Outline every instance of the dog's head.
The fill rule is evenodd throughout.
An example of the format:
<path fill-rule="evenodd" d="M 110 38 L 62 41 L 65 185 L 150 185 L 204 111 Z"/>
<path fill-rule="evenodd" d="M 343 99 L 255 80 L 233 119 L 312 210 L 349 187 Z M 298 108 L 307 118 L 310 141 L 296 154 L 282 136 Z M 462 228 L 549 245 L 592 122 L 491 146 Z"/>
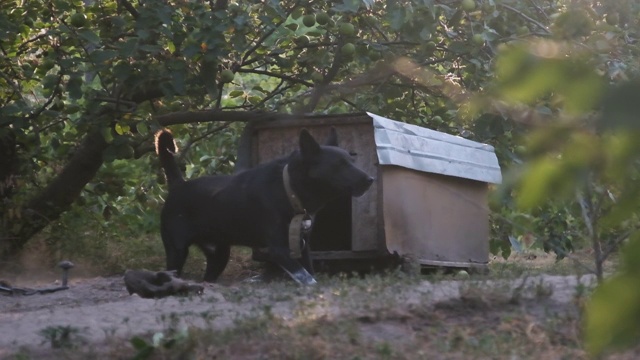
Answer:
<path fill-rule="evenodd" d="M 337 135 L 335 129 L 331 128 L 330 133 L 325 145 L 320 145 L 305 128 L 301 131 L 299 140 L 300 151 L 303 161 L 307 166 L 307 174 L 311 180 L 329 186 L 337 192 L 351 195 L 357 197 L 363 195 L 373 183 L 374 179 L 356 166 L 352 157 L 348 152 L 338 146 L 337 139 Z"/>

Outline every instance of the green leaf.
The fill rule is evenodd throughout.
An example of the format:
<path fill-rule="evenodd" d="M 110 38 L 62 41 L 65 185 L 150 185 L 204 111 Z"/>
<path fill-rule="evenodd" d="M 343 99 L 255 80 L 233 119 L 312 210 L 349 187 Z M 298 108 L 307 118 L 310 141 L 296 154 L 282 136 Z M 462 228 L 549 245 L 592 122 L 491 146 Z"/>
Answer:
<path fill-rule="evenodd" d="M 54 1 L 55 6 L 60 10 L 64 11 L 68 11 L 72 9 L 72 3 L 74 2 L 68 1 Z"/>
<path fill-rule="evenodd" d="M 66 111 L 63 111 L 67 114 L 74 114 L 78 113 L 81 109 L 81 108 L 79 105 L 75 104 L 67 104 L 64 110 Z"/>
<path fill-rule="evenodd" d="M 21 107 L 14 103 L 10 104 L 0 108 L 0 114 L 4 117 L 19 115 L 21 114 L 23 110 Z M 4 123 L 0 121 L 0 125 L 4 125 Z"/>
<path fill-rule="evenodd" d="M 172 42 L 168 42 L 167 47 L 167 51 L 168 49 L 169 53 L 173 54 L 175 52 L 176 48 L 175 44 Z"/>
<path fill-rule="evenodd" d="M 556 193 L 568 191 L 571 187 L 569 183 L 570 173 L 558 158 L 547 157 L 543 157 L 531 163 L 523 175 L 523 180 L 518 193 L 517 203 L 520 208 L 525 210 L 532 209 L 546 202 L 549 196 Z"/>
<path fill-rule="evenodd" d="M 172 74 L 172 86 L 175 91 L 176 94 L 181 95 L 185 94 L 186 92 L 186 84 L 185 73 L 182 71 L 173 71 Z"/>
<path fill-rule="evenodd" d="M 139 134 L 143 136 L 147 136 L 149 134 L 149 130 L 148 126 L 144 123 L 142 122 L 140 122 L 136 124 L 136 129 Z"/>
<path fill-rule="evenodd" d="M 333 7 L 332 9 L 338 12 L 345 12 L 356 13 L 358 10 L 360 6 L 362 0 L 343 0 L 342 4 L 338 4 Z"/>
<path fill-rule="evenodd" d="M 130 126 L 125 124 L 119 123 L 117 123 L 114 128 L 117 134 L 119 135 L 123 135 L 129 132 L 130 130 Z"/>
<path fill-rule="evenodd" d="M 136 336 L 130 339 L 130 341 L 131 345 L 137 350 L 141 350 L 146 348 L 149 347 L 149 344 L 143 339 L 140 337 Z"/>
<path fill-rule="evenodd" d="M 59 76 L 51 74 L 49 74 L 44 77 L 41 82 L 43 89 L 52 89 L 57 85 L 59 78 Z"/>
<path fill-rule="evenodd" d="M 631 235 L 628 243 L 620 250 L 622 265 L 621 269 L 623 273 L 633 274 L 637 279 L 640 275 L 640 231 L 637 231 Z M 640 311 L 640 301 L 637 305 Z M 640 323 L 637 324 L 640 326 Z"/>
<path fill-rule="evenodd" d="M 470 48 L 469 49 L 469 45 L 465 42 L 459 41 L 453 41 L 448 45 L 447 49 L 455 53 L 460 54 L 468 53 Z"/>
<path fill-rule="evenodd" d="M 632 129 L 636 130 L 640 129 L 640 119 L 637 114 L 640 114 L 640 101 L 638 101 L 638 94 L 640 94 L 640 80 L 635 80 L 620 84 L 610 89 L 603 100 L 603 105 L 602 116 L 598 119 L 598 124 L 601 129 Z"/>
<path fill-rule="evenodd" d="M 148 45 L 143 45 L 139 47 L 142 50 L 151 54 L 155 54 L 159 53 L 162 49 L 159 45 L 155 45 L 147 44 Z"/>
<path fill-rule="evenodd" d="M 118 80 L 123 81 L 127 79 L 132 75 L 133 71 L 133 69 L 131 65 L 127 62 L 121 61 L 116 64 L 113 68 L 112 73 Z"/>
<path fill-rule="evenodd" d="M 429 27 L 425 27 L 420 31 L 419 36 L 421 40 L 426 41 L 430 40 L 432 36 L 432 29 Z"/>
<path fill-rule="evenodd" d="M 164 95 L 167 96 L 172 96 L 176 94 L 176 92 L 171 82 L 163 82 L 159 84 L 159 87 Z"/>
<path fill-rule="evenodd" d="M 458 9 L 452 16 L 449 20 L 448 22 L 448 26 L 453 28 L 454 27 L 458 25 L 464 14 L 464 12 L 462 9 Z"/>
<path fill-rule="evenodd" d="M 506 259 L 510 256 L 511 252 L 511 246 L 509 242 L 501 239 L 491 239 L 489 243 L 490 247 L 490 250 L 491 254 L 496 255 L 500 254 L 504 259 Z"/>
<path fill-rule="evenodd" d="M 147 347 L 142 349 L 131 359 L 134 360 L 145 360 L 149 358 L 152 354 L 154 350 L 154 348 L 150 346 Z"/>
<path fill-rule="evenodd" d="M 496 73 L 502 96 L 509 101 L 516 102 L 533 103 L 546 96 L 553 95 L 562 101 L 564 109 L 573 114 L 581 114 L 592 110 L 599 102 L 603 85 L 601 77 L 594 72 L 593 67 L 582 61 L 564 57 L 559 54 L 552 56 L 545 56 L 532 53 L 535 49 L 519 46 L 502 53 L 497 60 L 497 69 Z M 546 44 L 549 48 L 553 44 Z M 545 44 L 539 44 L 542 48 Z"/>
<path fill-rule="evenodd" d="M 83 93 L 82 91 L 82 87 L 83 81 L 81 76 L 75 75 L 71 77 L 70 76 L 69 82 L 68 80 L 66 88 L 69 93 L 69 97 L 74 100 L 76 100 L 82 98 Z"/>
<path fill-rule="evenodd" d="M 103 50 L 97 49 L 99 50 L 95 50 L 90 53 L 90 59 L 94 62 L 98 64 L 105 62 L 114 58 L 118 56 L 118 52 L 115 50 Z"/>
<path fill-rule="evenodd" d="M 617 275 L 599 286 L 592 296 L 586 307 L 586 320 L 585 333 L 586 349 L 593 355 L 598 355 L 607 350 L 619 349 L 637 344 L 640 339 L 640 285 L 640 272 Z M 640 258 L 640 253 L 635 253 L 636 259 Z"/>
<path fill-rule="evenodd" d="M 595 109 L 600 102 L 604 86 L 603 79 L 591 69 L 585 69 L 582 65 L 567 61 L 565 65 L 574 69 L 570 71 L 565 70 L 565 74 L 569 74 L 558 84 L 558 89 L 563 98 L 564 109 L 573 114 L 580 115 Z"/>
<path fill-rule="evenodd" d="M 397 31 L 401 29 L 406 22 L 405 19 L 406 14 L 405 13 L 405 9 L 400 7 L 394 7 L 389 13 L 389 15 L 390 25 L 392 29 Z"/>
<path fill-rule="evenodd" d="M 129 57 L 133 55 L 137 48 L 138 44 L 138 39 L 136 38 L 130 38 L 125 41 L 126 42 L 120 43 L 119 50 L 119 52 L 120 56 L 125 57 Z"/>
<path fill-rule="evenodd" d="M 240 90 L 233 90 L 227 95 L 231 98 L 236 98 L 244 95 L 244 91 Z"/>
<path fill-rule="evenodd" d="M 101 41 L 100 37 L 94 32 L 91 30 L 86 28 L 82 28 L 77 30 L 78 35 L 90 43 L 95 45 L 99 45 Z"/>
<path fill-rule="evenodd" d="M 111 144 L 113 142 L 114 138 L 113 137 L 112 130 L 110 127 L 106 127 L 102 129 L 102 134 L 104 139 L 107 144 Z"/>
<path fill-rule="evenodd" d="M 201 76 L 200 81 L 202 81 L 209 95 L 213 96 L 218 92 L 216 79 L 217 69 L 217 62 L 211 61 L 203 60 L 200 74 Z"/>

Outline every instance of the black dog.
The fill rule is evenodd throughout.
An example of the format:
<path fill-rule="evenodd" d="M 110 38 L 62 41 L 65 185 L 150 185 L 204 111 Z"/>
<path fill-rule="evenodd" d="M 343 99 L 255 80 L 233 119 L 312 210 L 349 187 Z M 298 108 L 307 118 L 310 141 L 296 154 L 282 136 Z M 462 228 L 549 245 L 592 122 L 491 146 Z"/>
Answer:
<path fill-rule="evenodd" d="M 269 260 L 282 268 L 296 281 L 303 284 L 314 284 L 316 279 L 297 261 L 291 258 L 289 247 L 289 226 L 295 212 L 282 180 L 288 175 L 290 195 L 297 199 L 307 213 L 314 214 L 329 201 L 339 196 L 360 196 L 369 188 L 374 179 L 355 166 L 351 157 L 346 151 L 337 146 L 336 129 L 332 129 L 326 146 L 320 146 L 306 130 L 302 130 L 299 137 L 299 148 L 290 155 L 231 176 L 207 176 L 188 181 L 184 180 L 174 157 L 177 150 L 172 134 L 167 130 L 160 130 L 156 135 L 156 149 L 167 179 L 169 191 L 161 216 L 161 232 L 166 254 L 167 270 L 176 270 L 179 275 L 187 258 L 189 246 L 195 243 L 206 256 L 207 263 L 204 281 L 214 282 L 225 268 L 229 259 L 231 246 L 267 247 Z"/>

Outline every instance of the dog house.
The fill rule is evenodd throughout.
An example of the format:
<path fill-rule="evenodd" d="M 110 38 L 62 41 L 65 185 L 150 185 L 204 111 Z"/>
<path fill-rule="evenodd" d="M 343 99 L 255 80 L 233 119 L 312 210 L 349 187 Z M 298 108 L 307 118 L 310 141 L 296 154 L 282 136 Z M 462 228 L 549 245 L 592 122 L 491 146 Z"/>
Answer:
<path fill-rule="evenodd" d="M 238 169 L 247 168 L 290 153 L 297 148 L 299 131 L 305 127 L 319 142 L 323 142 L 332 126 L 337 130 L 339 145 L 353 155 L 356 165 L 377 179 L 370 189 L 360 198 L 337 198 L 317 214 L 311 237 L 312 258 L 321 269 L 336 259 L 349 266 L 401 257 L 408 257 L 424 266 L 466 267 L 484 267 L 488 263 L 489 249 L 489 212 L 487 204 L 488 185 L 501 182 L 501 172 L 493 147 L 448 134 L 366 113 L 366 114 L 305 116 L 295 119 L 254 122 L 247 125 L 241 140 L 238 155 Z M 260 249 L 254 249 L 254 259 L 261 259 Z"/>

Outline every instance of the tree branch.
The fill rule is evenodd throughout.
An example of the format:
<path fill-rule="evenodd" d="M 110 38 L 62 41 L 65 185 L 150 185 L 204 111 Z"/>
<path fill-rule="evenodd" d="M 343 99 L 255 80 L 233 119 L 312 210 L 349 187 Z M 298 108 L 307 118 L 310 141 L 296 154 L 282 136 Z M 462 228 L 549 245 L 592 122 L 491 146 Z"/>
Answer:
<path fill-rule="evenodd" d="M 602 252 L 601 256 L 604 262 L 618 247 L 621 243 L 627 239 L 633 232 L 637 231 L 637 229 L 633 229 L 625 232 L 621 235 L 616 238 L 617 239 L 612 240 Z"/>
<path fill-rule="evenodd" d="M 217 0 L 214 4 L 212 0 L 211 2 L 212 4 L 211 5 L 212 11 L 225 10 L 227 9 L 228 5 L 228 0 Z"/>
<path fill-rule="evenodd" d="M 594 252 L 594 256 L 596 271 L 598 282 L 601 282 L 603 278 L 603 263 L 604 261 L 601 243 L 596 230 L 596 225 L 594 217 L 595 212 L 591 200 L 592 193 L 589 184 L 587 184 L 587 192 L 586 196 L 579 191 L 576 192 L 576 197 L 581 209 L 581 211 Z"/>
<path fill-rule="evenodd" d="M 316 85 L 312 91 L 309 101 L 306 106 L 302 103 L 300 110 L 301 113 L 308 113 L 313 111 L 317 106 L 321 98 L 327 91 L 327 85 L 335 78 L 338 73 L 343 62 L 343 58 L 342 54 L 339 50 L 342 45 L 342 40 L 336 44 L 335 55 L 331 66 L 327 72 L 323 77 L 322 81 Z"/>
<path fill-rule="evenodd" d="M 229 122 L 271 121 L 275 120 L 295 118 L 297 116 L 286 114 L 278 114 L 262 112 L 234 111 L 225 111 L 217 110 L 190 111 L 176 112 L 157 116 L 153 118 L 162 126 L 168 126 L 182 124 L 201 123 L 222 121 Z"/>
<path fill-rule="evenodd" d="M 137 20 L 139 17 L 139 13 L 136 8 L 132 5 L 126 0 L 119 0 L 119 2 L 133 17 L 133 18 Z"/>
<path fill-rule="evenodd" d="M 37 118 L 40 114 L 46 110 L 48 106 L 52 103 L 56 96 L 58 96 L 59 92 L 59 87 L 61 83 L 62 78 L 63 74 L 59 74 L 57 80 L 56 79 L 55 89 L 49 97 L 41 107 L 37 110 L 29 114 L 26 118 L 29 120 Z"/>
<path fill-rule="evenodd" d="M 307 81 L 301 80 L 291 76 L 280 74 L 275 73 L 268 71 L 253 69 L 238 69 L 237 72 L 246 73 L 251 73 L 269 76 L 272 77 L 283 79 L 291 82 L 303 84 L 310 87 L 314 85 L 313 84 Z"/>
<path fill-rule="evenodd" d="M 48 37 L 49 35 L 46 30 L 41 30 L 40 33 L 33 37 L 27 40 L 21 44 L 20 45 L 16 54 L 16 57 L 22 55 L 23 53 L 31 48 L 31 43 Z"/>
<path fill-rule="evenodd" d="M 178 162 L 182 161 L 190 149 L 195 143 L 203 139 L 208 137 L 213 134 L 228 128 L 231 122 L 227 122 L 214 128 L 206 132 L 201 135 L 194 138 L 190 139 L 188 143 L 184 146 L 180 150 L 178 157 Z"/>
<path fill-rule="evenodd" d="M 19 84 L 14 83 L 12 79 L 7 76 L 4 72 L 0 70 L 0 77 L 4 80 L 11 86 L 14 92 L 11 97 L 7 97 L 7 103 L 11 100 L 9 100 L 14 94 L 18 94 L 22 99 L 22 92 L 20 88 Z"/>
<path fill-rule="evenodd" d="M 136 93 L 131 96 L 130 100 L 138 104 L 148 101 L 163 97 L 164 95 L 162 91 L 159 86 L 157 86 L 150 89 L 146 89 L 142 91 Z"/>
<path fill-rule="evenodd" d="M 254 108 L 260 108 L 268 101 L 277 95 L 286 92 L 290 87 L 291 89 L 292 85 L 284 86 L 286 82 L 282 79 L 279 84 L 267 95 L 258 103 L 254 105 Z"/>
<path fill-rule="evenodd" d="M 551 34 L 549 30 L 542 24 L 534 19 L 530 17 L 518 10 L 508 5 L 503 4 L 499 4 L 499 5 L 508 10 L 513 12 L 519 16 L 543 30 L 547 35 Z"/>
<path fill-rule="evenodd" d="M 333 46 L 337 43 L 334 42 L 315 42 L 305 45 L 294 46 L 294 49 L 300 49 L 319 48 Z M 271 52 L 266 55 L 257 56 L 242 62 L 244 66 L 250 65 L 257 62 L 265 61 L 265 59 L 279 55 L 281 53 L 275 52 Z"/>
<path fill-rule="evenodd" d="M 280 23 L 276 24 L 269 30 L 262 35 L 251 48 L 246 51 L 242 58 L 242 65 L 244 65 L 247 60 L 251 54 L 252 54 L 263 44 L 265 40 L 275 32 L 284 22 L 285 21 L 280 21 Z"/>
<path fill-rule="evenodd" d="M 387 81 L 390 76 L 399 75 L 410 80 L 415 75 L 414 73 L 417 67 L 431 65 L 443 62 L 450 61 L 452 57 L 446 57 L 425 61 L 418 63 L 410 63 L 397 61 L 390 63 L 384 62 L 380 62 L 372 69 L 353 79 L 337 84 L 327 86 L 327 91 L 336 91 L 343 92 L 356 87 L 376 85 Z"/>

